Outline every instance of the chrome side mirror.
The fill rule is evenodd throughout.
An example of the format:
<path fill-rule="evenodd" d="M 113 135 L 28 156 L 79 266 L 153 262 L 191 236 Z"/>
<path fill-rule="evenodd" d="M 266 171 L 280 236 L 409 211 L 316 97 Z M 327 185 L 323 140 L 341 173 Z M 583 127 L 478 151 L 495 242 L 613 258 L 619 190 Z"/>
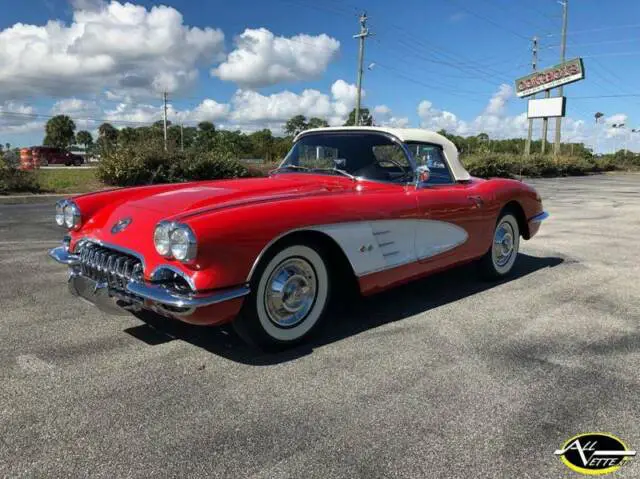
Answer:
<path fill-rule="evenodd" d="M 430 170 L 427 166 L 423 165 L 417 167 L 415 173 L 415 178 L 416 186 L 417 186 L 422 183 L 424 183 L 428 181 L 430 177 Z"/>

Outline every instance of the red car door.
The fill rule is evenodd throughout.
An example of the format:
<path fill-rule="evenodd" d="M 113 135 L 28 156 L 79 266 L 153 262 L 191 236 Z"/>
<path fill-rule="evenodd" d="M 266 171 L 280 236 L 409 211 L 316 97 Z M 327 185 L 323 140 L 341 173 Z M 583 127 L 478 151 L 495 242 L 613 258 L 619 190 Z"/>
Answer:
<path fill-rule="evenodd" d="M 485 253 L 490 243 L 490 232 L 487 238 L 488 222 L 488 215 L 485 207 L 489 200 L 477 187 L 478 183 L 473 180 L 466 182 L 455 182 L 448 168 L 440 148 L 430 145 L 424 145 L 424 148 L 414 145 L 418 166 L 429 166 L 430 176 L 428 180 L 417 185 L 415 192 L 420 218 L 424 220 L 416 231 L 415 246 L 418 258 L 422 262 L 433 264 L 434 269 L 478 257 Z M 426 149 L 429 153 L 421 155 Z"/>

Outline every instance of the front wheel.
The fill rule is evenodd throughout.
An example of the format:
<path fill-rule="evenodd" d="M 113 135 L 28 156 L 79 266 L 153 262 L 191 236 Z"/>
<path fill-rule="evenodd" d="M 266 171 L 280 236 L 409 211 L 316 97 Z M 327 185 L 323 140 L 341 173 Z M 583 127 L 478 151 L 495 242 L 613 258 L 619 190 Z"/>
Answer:
<path fill-rule="evenodd" d="M 253 345 L 266 349 L 280 349 L 300 342 L 309 336 L 319 325 L 328 307 L 331 289 L 329 269 L 322 255 L 322 249 L 313 245 L 297 244 L 284 247 L 261 262 L 254 274 L 251 283 L 251 292 L 245 300 L 242 311 L 233 323 L 234 328 L 241 338 Z"/>
<path fill-rule="evenodd" d="M 488 279 L 499 279 L 508 275 L 512 270 L 518 255 L 520 234 L 517 218 L 508 211 L 501 214 L 496 224 L 491 247 L 482 258 L 479 265 L 483 276 Z"/>

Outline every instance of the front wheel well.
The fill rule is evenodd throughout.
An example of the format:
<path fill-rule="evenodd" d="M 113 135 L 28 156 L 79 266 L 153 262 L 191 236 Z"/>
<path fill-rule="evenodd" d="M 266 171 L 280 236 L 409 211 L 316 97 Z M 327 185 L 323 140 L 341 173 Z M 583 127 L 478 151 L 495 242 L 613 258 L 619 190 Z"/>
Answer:
<path fill-rule="evenodd" d="M 517 221 L 522 237 L 526 240 L 530 239 L 528 224 L 524 210 L 518 201 L 512 200 L 505 205 L 500 212 L 500 216 L 507 212 L 511 212 L 515 217 Z"/>
<path fill-rule="evenodd" d="M 302 244 L 314 246 L 322 252 L 329 268 L 332 280 L 337 281 L 340 285 L 336 290 L 351 293 L 358 290 L 358 282 L 352 266 L 343 250 L 333 238 L 322 232 L 311 230 L 302 230 L 289 233 L 279 238 L 262 251 L 250 273 L 247 283 L 254 279 L 253 275 L 258 266 L 268 260 L 279 251 L 287 246 L 295 244 Z"/>

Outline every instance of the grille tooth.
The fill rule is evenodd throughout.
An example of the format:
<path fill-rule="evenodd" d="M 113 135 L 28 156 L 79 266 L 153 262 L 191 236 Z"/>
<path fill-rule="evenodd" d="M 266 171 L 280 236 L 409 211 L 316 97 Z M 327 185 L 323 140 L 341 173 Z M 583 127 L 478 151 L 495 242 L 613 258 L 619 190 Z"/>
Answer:
<path fill-rule="evenodd" d="M 90 277 L 93 277 L 95 272 L 95 258 L 96 252 L 94 248 L 88 247 L 89 251 L 88 253 L 87 264 L 88 273 Z"/>
<path fill-rule="evenodd" d="M 84 242 L 79 245 L 80 267 L 81 273 L 85 276 L 97 282 L 106 282 L 111 288 L 125 290 L 127 283 L 143 268 L 140 260 L 127 254 L 88 242 Z"/>
<path fill-rule="evenodd" d="M 104 273 L 105 275 L 105 279 L 108 283 L 112 283 L 112 280 L 111 269 L 113 265 L 112 262 L 112 255 L 108 253 L 105 253 L 105 269 Z"/>

